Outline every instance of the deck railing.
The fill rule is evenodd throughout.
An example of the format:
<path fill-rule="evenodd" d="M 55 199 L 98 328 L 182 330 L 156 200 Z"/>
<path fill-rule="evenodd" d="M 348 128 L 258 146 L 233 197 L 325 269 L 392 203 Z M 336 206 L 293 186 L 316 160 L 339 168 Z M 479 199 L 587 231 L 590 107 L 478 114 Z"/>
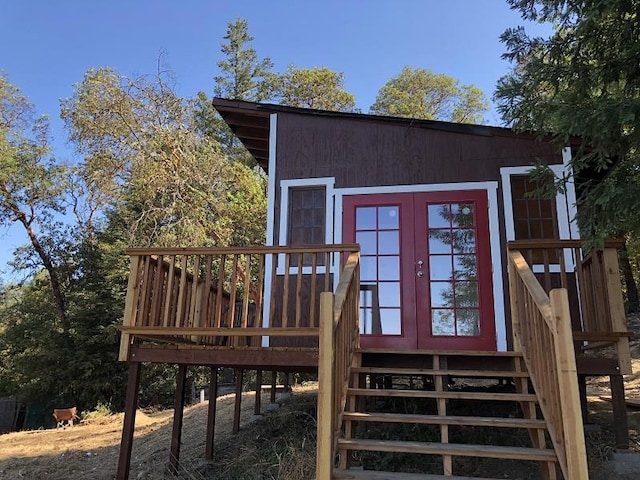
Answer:
<path fill-rule="evenodd" d="M 322 292 L 333 292 L 341 264 L 345 262 L 348 254 L 359 250 L 358 245 L 320 245 L 293 247 L 263 246 L 228 248 L 166 248 L 132 249 L 127 252 L 132 257 L 121 340 L 120 360 L 127 360 L 133 339 L 213 346 L 268 346 L 278 339 L 285 345 L 290 337 L 317 337 L 319 333 L 319 297 Z M 263 345 L 263 337 L 270 337 L 273 341 Z"/>
<path fill-rule="evenodd" d="M 611 346 L 615 346 L 615 355 L 622 374 L 631 374 L 631 359 L 629 345 L 629 333 L 627 329 L 621 282 L 618 265 L 617 251 L 622 243 L 618 241 L 608 241 L 602 249 L 593 249 L 586 256 L 583 252 L 583 242 L 578 240 L 533 240 L 509 242 L 509 251 L 520 251 L 547 295 L 553 288 L 563 288 L 567 290 L 572 318 L 573 339 L 578 350 L 584 352 Z"/>
<path fill-rule="evenodd" d="M 515 349 L 521 351 L 526 364 L 565 479 L 570 480 L 585 480 L 589 478 L 587 464 L 578 388 L 576 363 L 572 332 L 568 294 L 566 288 L 553 289 L 548 296 L 521 253 L 512 250 L 509 254 L 509 278 L 511 310 Z"/>
<path fill-rule="evenodd" d="M 355 351 L 359 344 L 359 300 L 360 296 L 359 253 L 352 253 L 349 258 L 340 276 L 340 281 L 335 294 L 321 293 L 321 317 L 318 373 L 319 377 L 316 472 L 316 480 L 330 480 L 336 454 L 337 441 L 340 431 L 347 394 L 347 390 Z"/>

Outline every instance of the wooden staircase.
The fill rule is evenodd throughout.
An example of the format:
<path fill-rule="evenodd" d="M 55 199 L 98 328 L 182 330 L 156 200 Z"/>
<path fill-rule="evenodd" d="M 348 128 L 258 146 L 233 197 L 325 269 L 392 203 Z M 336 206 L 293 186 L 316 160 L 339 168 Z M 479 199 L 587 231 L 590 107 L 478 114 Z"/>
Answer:
<path fill-rule="evenodd" d="M 391 352 L 387 350 L 359 350 L 355 354 L 341 427 L 342 435 L 337 439 L 338 465 L 333 471 L 332 479 L 472 479 L 487 478 L 487 468 L 482 467 L 483 459 L 498 459 L 498 465 L 503 461 L 526 461 L 540 463 L 541 478 L 556 479 L 556 454 L 547 439 L 545 422 L 539 413 L 536 395 L 530 392 L 529 375 L 520 354 L 512 352 Z M 489 473 L 494 478 L 504 478 L 505 467 Z"/>

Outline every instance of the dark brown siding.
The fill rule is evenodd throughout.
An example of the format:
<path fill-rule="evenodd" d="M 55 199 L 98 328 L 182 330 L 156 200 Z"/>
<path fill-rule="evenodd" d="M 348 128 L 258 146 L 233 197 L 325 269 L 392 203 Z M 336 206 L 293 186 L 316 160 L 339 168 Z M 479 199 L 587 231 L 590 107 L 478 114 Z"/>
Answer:
<path fill-rule="evenodd" d="M 278 126 L 276 180 L 299 178 L 324 177 L 336 177 L 336 188 L 367 186 L 421 184 L 499 180 L 499 167 L 527 165 L 540 161 L 547 163 L 561 163 L 561 157 L 558 147 L 548 143 L 541 143 L 525 136 L 470 135 L 388 123 L 292 114 L 278 114 Z"/>
<path fill-rule="evenodd" d="M 499 131 L 481 127 L 477 129 L 479 135 L 439 130 L 388 122 L 284 113 L 278 113 L 277 142 L 275 233 L 277 237 L 280 212 L 280 180 L 321 177 L 335 177 L 335 188 L 492 181 L 500 181 L 500 167 L 533 165 L 539 162 L 550 164 L 563 163 L 559 147 L 550 143 L 537 142 L 531 136 L 514 134 L 503 130 Z M 502 246 L 505 243 L 503 205 L 501 190 L 498 192 L 498 211 Z M 507 285 L 506 248 L 502 250 L 503 279 L 505 292 Z M 511 325 L 507 319 L 507 341 L 511 349 Z M 508 299 L 505 297 L 505 314 L 509 317 Z"/>

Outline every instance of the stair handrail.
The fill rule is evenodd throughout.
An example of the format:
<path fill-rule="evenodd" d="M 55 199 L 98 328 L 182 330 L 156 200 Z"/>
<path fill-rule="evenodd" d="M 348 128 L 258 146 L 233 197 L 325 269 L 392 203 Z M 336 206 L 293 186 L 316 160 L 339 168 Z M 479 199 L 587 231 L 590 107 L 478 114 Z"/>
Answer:
<path fill-rule="evenodd" d="M 588 480 L 588 473 L 585 444 L 578 389 L 577 373 L 567 290 L 563 288 L 553 290 L 547 295 L 520 251 L 509 251 L 509 277 L 511 312 L 514 340 L 514 350 L 522 352 L 544 418 L 565 479 L 570 480 Z"/>
<path fill-rule="evenodd" d="M 318 393 L 316 480 L 330 480 L 337 448 L 337 441 L 344 411 L 350 375 L 355 352 L 359 345 L 359 307 L 360 285 L 359 265 L 360 253 L 356 252 L 350 254 L 341 274 L 335 294 L 324 292 L 320 294 L 320 326 L 319 330 Z"/>

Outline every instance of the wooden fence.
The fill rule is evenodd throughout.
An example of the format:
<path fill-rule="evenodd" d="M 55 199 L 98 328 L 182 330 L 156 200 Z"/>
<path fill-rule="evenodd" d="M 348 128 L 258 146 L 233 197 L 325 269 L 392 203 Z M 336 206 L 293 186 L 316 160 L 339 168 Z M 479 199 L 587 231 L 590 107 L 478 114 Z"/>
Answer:
<path fill-rule="evenodd" d="M 130 345 L 134 338 L 156 341 L 216 346 L 261 346 L 263 336 L 292 337 L 317 337 L 319 329 L 319 293 L 334 291 L 333 278 L 349 253 L 359 251 L 358 245 L 319 245 L 294 247 L 263 246 L 226 248 L 130 249 L 131 264 L 121 339 L 120 360 L 127 360 Z"/>
<path fill-rule="evenodd" d="M 509 277 L 511 310 L 515 349 L 522 351 L 543 414 L 565 479 L 570 480 L 588 480 L 586 454 L 577 379 L 577 373 L 571 323 L 569 301 L 566 288 L 553 289 L 548 296 L 523 256 L 519 251 L 509 251 Z"/>

